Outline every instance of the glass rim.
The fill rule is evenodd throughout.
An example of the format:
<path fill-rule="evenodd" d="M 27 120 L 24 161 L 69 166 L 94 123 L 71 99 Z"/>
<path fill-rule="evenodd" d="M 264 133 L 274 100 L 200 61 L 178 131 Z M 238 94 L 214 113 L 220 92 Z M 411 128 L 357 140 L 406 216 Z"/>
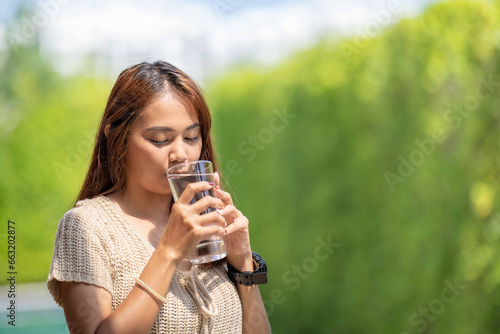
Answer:
<path fill-rule="evenodd" d="M 211 165 L 213 168 L 213 164 L 211 161 L 207 160 L 194 160 L 196 161 L 186 162 L 182 163 L 174 166 L 167 169 L 166 174 L 168 175 L 170 171 L 181 166 L 185 166 L 190 165 L 202 163 L 207 163 Z M 211 174 L 209 173 L 208 173 L 206 174 Z"/>

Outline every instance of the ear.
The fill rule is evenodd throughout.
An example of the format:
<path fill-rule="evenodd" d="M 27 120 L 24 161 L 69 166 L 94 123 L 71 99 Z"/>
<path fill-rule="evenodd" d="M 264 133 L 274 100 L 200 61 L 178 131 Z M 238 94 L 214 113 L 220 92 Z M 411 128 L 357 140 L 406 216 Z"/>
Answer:
<path fill-rule="evenodd" d="M 104 129 L 104 133 L 106 137 L 107 139 L 109 134 L 111 124 L 107 124 Z"/>

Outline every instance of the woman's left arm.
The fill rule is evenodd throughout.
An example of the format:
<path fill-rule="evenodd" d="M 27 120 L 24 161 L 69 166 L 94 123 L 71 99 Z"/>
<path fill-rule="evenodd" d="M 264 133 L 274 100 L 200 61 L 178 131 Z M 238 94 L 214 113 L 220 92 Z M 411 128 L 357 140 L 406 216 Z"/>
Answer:
<path fill-rule="evenodd" d="M 227 261 L 235 268 L 240 271 L 249 271 L 253 272 L 255 270 L 252 255 L 252 251 L 250 245 L 248 225 L 249 221 L 239 210 L 234 207 L 230 194 L 220 189 L 219 177 L 216 172 L 215 183 L 216 196 L 223 201 L 225 207 L 219 212 L 225 219 L 228 225 L 226 228 L 226 234 L 223 238 L 226 246 L 227 256 Z M 243 321 L 243 333 L 261 333 L 263 334 L 271 332 L 270 326 L 258 285 L 247 286 L 241 285 L 236 285 L 242 305 Z"/>
<path fill-rule="evenodd" d="M 243 333 L 270 333 L 271 331 L 270 326 L 258 285 L 247 286 L 243 285 L 236 285 L 241 300 L 243 313 Z M 240 267 L 236 266 L 234 267 L 240 271 L 254 271 L 253 259 L 250 257 L 249 265 L 248 263 Z M 228 260 L 231 264 L 230 260 Z"/>

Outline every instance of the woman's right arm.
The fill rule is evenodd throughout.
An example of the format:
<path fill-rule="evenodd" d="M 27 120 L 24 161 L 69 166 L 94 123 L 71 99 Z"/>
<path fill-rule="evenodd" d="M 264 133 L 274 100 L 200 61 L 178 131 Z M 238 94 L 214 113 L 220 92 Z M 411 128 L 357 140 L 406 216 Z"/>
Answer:
<path fill-rule="evenodd" d="M 189 185 L 172 208 L 168 222 L 158 246 L 142 272 L 140 279 L 151 288 L 162 296 L 166 296 L 173 276 L 178 264 L 186 257 L 203 238 L 216 234 L 223 235 L 225 219 L 215 211 L 204 215 L 199 214 L 210 207 L 223 208 L 222 200 L 207 196 L 190 206 L 189 203 L 196 192 L 207 190 L 212 187 L 206 182 L 197 182 Z M 112 312 L 111 294 L 103 288 L 93 285 L 76 282 L 61 282 L 61 300 L 70 333 L 149 333 L 157 316 L 162 303 L 136 284 L 122 303 Z M 215 223 L 219 225 L 208 225 Z"/>
<path fill-rule="evenodd" d="M 136 284 L 123 302 L 112 313 L 112 305 L 111 294 L 103 288 L 90 284 L 75 282 L 61 282 L 61 300 L 70 333 L 149 333 L 161 306 L 162 302 L 156 299 Z M 163 256 L 155 251 L 142 273 L 140 278 L 154 290 L 165 296 L 176 268 L 176 262 Z"/>

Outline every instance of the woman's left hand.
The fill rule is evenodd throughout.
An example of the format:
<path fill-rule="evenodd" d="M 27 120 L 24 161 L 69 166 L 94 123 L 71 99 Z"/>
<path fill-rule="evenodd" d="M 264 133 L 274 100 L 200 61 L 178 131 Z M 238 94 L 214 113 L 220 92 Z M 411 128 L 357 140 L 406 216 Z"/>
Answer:
<path fill-rule="evenodd" d="M 254 271 L 253 262 L 249 236 L 249 220 L 234 206 L 230 193 L 223 191 L 220 187 L 220 179 L 218 173 L 214 173 L 215 185 L 215 193 L 217 198 L 221 199 L 225 207 L 221 210 L 219 212 L 225 219 L 228 225 L 226 228 L 227 233 L 223 238 L 226 248 L 227 256 L 227 260 L 232 266 L 241 271 Z"/>

